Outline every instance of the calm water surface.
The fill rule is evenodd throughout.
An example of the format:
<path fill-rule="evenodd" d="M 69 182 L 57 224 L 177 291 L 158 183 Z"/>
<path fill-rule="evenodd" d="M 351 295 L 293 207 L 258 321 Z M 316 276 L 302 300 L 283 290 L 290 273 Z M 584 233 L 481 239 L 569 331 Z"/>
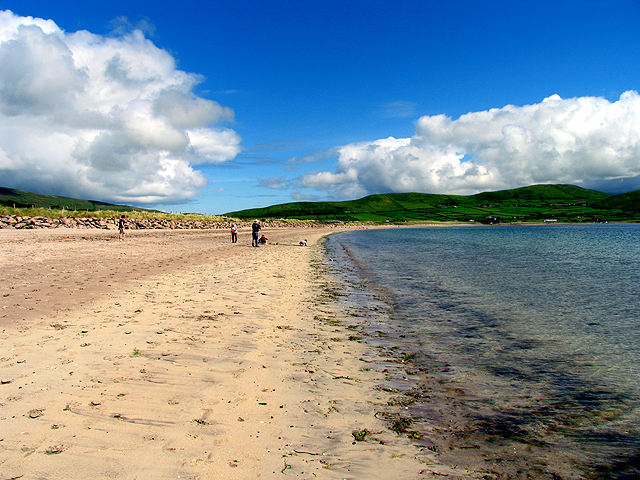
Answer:
<path fill-rule="evenodd" d="M 507 478 L 640 478 L 640 225 L 555 225 L 483 227 L 413 228 L 356 231 L 331 235 L 325 245 L 335 272 L 346 283 L 365 285 L 386 301 L 387 308 L 381 320 L 397 327 L 400 348 L 415 353 L 423 397 L 409 410 L 412 416 L 421 418 L 442 459 Z"/>

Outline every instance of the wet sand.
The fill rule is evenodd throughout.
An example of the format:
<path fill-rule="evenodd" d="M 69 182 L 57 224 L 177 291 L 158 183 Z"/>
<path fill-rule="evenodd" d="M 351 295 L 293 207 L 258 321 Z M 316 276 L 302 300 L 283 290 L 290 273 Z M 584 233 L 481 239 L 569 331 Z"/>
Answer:
<path fill-rule="evenodd" d="M 355 319 L 323 290 L 332 282 L 321 269 L 320 239 L 335 229 L 283 229 L 264 230 L 271 243 L 258 249 L 250 247 L 250 232 L 240 231 L 238 244 L 231 244 L 227 231 L 135 231 L 119 242 L 117 232 L 84 230 L 0 231 L 0 478 L 233 479 L 273 478 L 340 479 L 481 478 L 464 470 L 439 464 L 437 455 L 422 444 L 392 430 L 376 413 L 388 407 L 392 394 L 380 387 L 402 366 L 381 357 L 379 350 L 353 336 Z M 358 442 L 353 431 L 367 434 Z M 301 239 L 307 239 L 309 247 L 297 246 Z"/>

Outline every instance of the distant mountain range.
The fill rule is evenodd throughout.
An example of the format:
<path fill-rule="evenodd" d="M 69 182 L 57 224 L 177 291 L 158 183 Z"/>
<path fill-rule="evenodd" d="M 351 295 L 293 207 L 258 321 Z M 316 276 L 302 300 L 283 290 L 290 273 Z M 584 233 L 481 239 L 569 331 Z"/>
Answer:
<path fill-rule="evenodd" d="M 393 193 L 370 195 L 357 200 L 329 202 L 296 202 L 226 213 L 225 216 L 244 219 L 303 219 L 325 221 L 396 223 L 409 222 L 476 222 L 488 224 L 507 222 L 540 222 L 547 221 L 570 222 L 640 222 L 640 190 L 622 194 L 614 195 L 570 185 L 536 185 L 525 187 L 465 196 L 416 193 Z"/>
<path fill-rule="evenodd" d="M 614 195 L 570 185 L 536 185 L 525 187 L 465 196 L 417 193 L 393 193 L 370 195 L 356 200 L 328 202 L 295 202 L 226 213 L 224 216 L 241 219 L 259 219 L 264 220 L 287 219 L 314 220 L 328 222 L 373 222 L 377 223 L 432 222 L 474 222 L 488 224 L 500 223 L 557 221 L 562 222 L 640 222 L 640 190 Z M 130 206 L 51 195 L 46 195 L 0 187 L 0 205 L 18 208 L 44 208 L 93 211 L 100 210 L 110 210 L 122 212 L 153 211 Z"/>

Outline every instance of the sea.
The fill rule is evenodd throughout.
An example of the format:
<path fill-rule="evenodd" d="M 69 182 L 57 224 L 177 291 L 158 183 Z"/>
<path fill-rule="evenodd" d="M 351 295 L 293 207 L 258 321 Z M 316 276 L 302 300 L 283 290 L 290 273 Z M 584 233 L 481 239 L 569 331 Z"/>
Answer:
<path fill-rule="evenodd" d="M 337 283 L 343 305 L 365 322 L 371 347 L 394 351 L 406 362 L 406 382 L 389 391 L 406 391 L 410 398 L 404 414 L 413 421 L 417 445 L 437 453 L 441 461 L 486 474 L 487 478 L 614 479 L 640 478 L 640 224 L 560 224 L 366 229 L 332 234 L 324 242 L 325 261 Z"/>

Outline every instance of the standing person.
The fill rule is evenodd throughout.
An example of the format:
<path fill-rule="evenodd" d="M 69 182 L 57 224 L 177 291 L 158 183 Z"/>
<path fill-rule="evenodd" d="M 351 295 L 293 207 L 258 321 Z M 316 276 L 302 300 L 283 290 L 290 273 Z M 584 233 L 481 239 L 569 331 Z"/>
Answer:
<path fill-rule="evenodd" d="M 234 222 L 231 227 L 231 235 L 232 243 L 237 243 L 237 234 L 238 228 L 236 224 Z"/>
<path fill-rule="evenodd" d="M 252 227 L 252 246 L 254 247 L 258 247 L 259 245 L 259 239 L 258 237 L 261 227 L 257 219 L 253 222 Z"/>
<path fill-rule="evenodd" d="M 125 215 L 122 215 L 118 222 L 119 238 L 120 240 L 124 240 L 125 236 Z"/>

